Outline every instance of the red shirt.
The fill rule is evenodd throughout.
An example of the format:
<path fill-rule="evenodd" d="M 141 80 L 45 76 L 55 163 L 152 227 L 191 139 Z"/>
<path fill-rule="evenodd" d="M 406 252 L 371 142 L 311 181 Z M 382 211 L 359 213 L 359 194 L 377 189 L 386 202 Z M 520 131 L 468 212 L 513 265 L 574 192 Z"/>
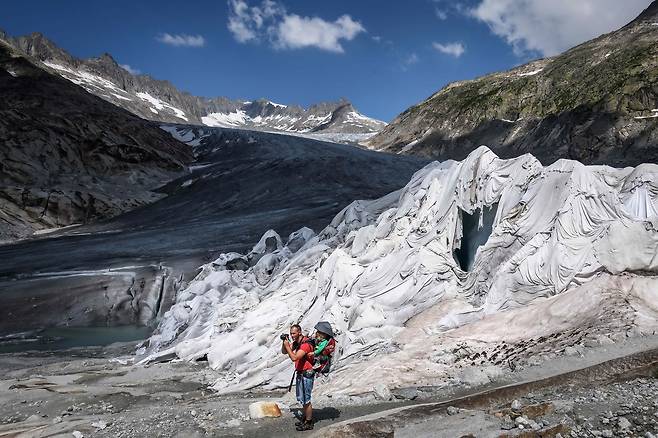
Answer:
<path fill-rule="evenodd" d="M 309 353 L 312 353 L 314 351 L 312 346 L 307 342 L 303 342 L 297 351 L 301 350 L 306 353 L 303 357 L 295 362 L 295 367 L 296 371 L 300 372 L 312 369 L 313 366 L 311 361 L 309 359 Z"/>

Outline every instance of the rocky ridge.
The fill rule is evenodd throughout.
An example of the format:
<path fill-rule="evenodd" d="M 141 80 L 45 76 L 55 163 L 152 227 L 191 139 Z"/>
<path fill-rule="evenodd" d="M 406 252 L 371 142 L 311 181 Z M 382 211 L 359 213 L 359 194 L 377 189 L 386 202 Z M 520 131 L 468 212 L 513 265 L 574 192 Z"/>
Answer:
<path fill-rule="evenodd" d="M 620 29 L 575 47 L 558 56 L 538 60 L 505 72 L 495 73 L 472 80 L 451 83 L 424 101 L 406 110 L 366 144 L 373 149 L 426 156 L 438 159 L 461 159 L 484 143 L 502 157 L 511 157 L 530 152 L 546 165 L 560 158 L 575 159 L 587 164 L 606 164 L 616 166 L 633 166 L 643 162 L 658 162 L 658 21 L 658 2 L 654 1 L 637 19 Z"/>
<path fill-rule="evenodd" d="M 191 148 L 176 140 L 153 124 L 90 94 L 72 83 L 46 71 L 6 43 L 0 33 L 0 144 L 4 146 L 0 150 L 0 241 L 29 236 L 40 229 L 61 227 L 110 217 L 163 197 L 155 191 L 162 184 L 186 172 L 186 167 L 192 158 Z"/>
<path fill-rule="evenodd" d="M 125 109 L 145 119 L 170 123 L 178 123 L 296 133 L 357 134 L 373 134 L 385 127 L 385 123 L 362 115 L 345 99 L 335 102 L 324 102 L 313 105 L 306 109 L 296 105 L 287 106 L 262 99 L 252 101 L 234 100 L 224 97 L 207 98 L 195 96 L 179 90 L 169 81 L 156 79 L 142 74 L 134 75 L 117 63 L 111 55 L 106 53 L 97 58 L 79 59 L 72 56 L 40 33 L 12 38 L 5 35 L 5 39 L 23 53 L 43 63 L 47 68 L 107 101 Z"/>

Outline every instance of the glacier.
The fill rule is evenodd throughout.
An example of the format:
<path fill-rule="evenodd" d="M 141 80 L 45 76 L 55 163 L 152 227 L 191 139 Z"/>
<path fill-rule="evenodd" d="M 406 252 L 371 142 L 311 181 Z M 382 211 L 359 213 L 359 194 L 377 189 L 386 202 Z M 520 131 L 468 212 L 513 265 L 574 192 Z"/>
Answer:
<path fill-rule="evenodd" d="M 648 164 L 620 169 L 604 166 L 589 166 L 563 159 L 545 167 L 529 153 L 506 161 L 483 145 L 462 161 L 433 162 L 417 172 L 404 188 L 375 200 L 357 200 L 344 209 L 318 234 L 305 227 L 284 239 L 271 229 L 266 233 L 248 254 L 227 253 L 200 268 L 199 274 L 179 295 L 154 332 L 137 352 L 141 365 L 174 357 L 191 361 L 206 357 L 217 378 L 213 388 L 220 391 L 283 387 L 289 383 L 291 364 L 280 353 L 279 335 L 295 322 L 307 330 L 320 320 L 332 322 L 339 344 L 331 392 L 359 393 L 379 383 L 402 386 L 436 383 L 437 379 L 456 378 L 463 362 L 459 350 L 484 359 L 477 363 L 480 373 L 497 374 L 505 364 L 531 354 L 541 356 L 545 350 L 564 352 L 567 337 L 576 349 L 593 342 L 614 342 L 624 336 L 655 335 L 658 325 L 658 165 Z M 473 254 L 464 271 L 456 254 L 463 246 Z M 505 352 L 509 345 L 524 340 L 526 347 L 513 354 Z M 467 220 L 477 225 L 463 227 Z"/>

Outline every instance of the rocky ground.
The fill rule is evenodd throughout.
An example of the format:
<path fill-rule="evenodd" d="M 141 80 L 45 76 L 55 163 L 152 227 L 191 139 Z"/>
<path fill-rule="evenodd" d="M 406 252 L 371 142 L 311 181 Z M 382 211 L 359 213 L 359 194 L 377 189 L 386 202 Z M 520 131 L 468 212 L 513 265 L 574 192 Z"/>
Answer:
<path fill-rule="evenodd" d="M 0 357 L 0 367 L 3 376 L 0 385 L 0 436 L 70 436 L 77 431 L 84 436 L 113 437 L 147 436 L 151 437 L 238 436 L 287 436 L 294 432 L 295 415 L 298 410 L 294 403 L 293 396 L 285 391 L 255 391 L 221 396 L 207 389 L 214 376 L 204 362 L 155 364 L 149 367 L 133 366 L 129 355 L 115 360 L 111 357 L 132 352 L 133 343 L 106 348 L 75 350 L 57 353 L 39 353 L 5 354 Z M 371 396 L 344 398 L 339 406 L 327 397 L 315 404 L 318 428 L 342 419 L 365 414 L 375 409 L 384 409 L 392 405 L 378 401 Z M 249 405 L 257 400 L 274 400 L 286 407 L 281 418 L 253 420 L 249 418 Z M 345 403 L 351 407 L 346 412 Z"/>
<path fill-rule="evenodd" d="M 486 409 L 461 409 L 449 405 L 439 416 L 428 418 L 395 432 L 395 436 L 432 436 L 432 430 L 442 430 L 435 436 L 496 437 L 618 437 L 627 436 L 652 438 L 658 435 L 658 380 L 654 377 L 646 377 L 599 386 L 582 388 L 570 386 L 528 393 L 524 398 L 516 399 L 511 403 Z"/>
<path fill-rule="evenodd" d="M 315 435 L 323 437 L 349 436 L 370 437 L 392 436 L 399 437 L 440 436 L 446 437 L 655 437 L 658 433 L 658 350 L 628 356 L 576 371 L 562 374 L 551 378 L 500 387 L 438 403 L 434 402 L 389 410 L 335 424 L 321 430 Z"/>
<path fill-rule="evenodd" d="M 117 344 L 104 348 L 73 349 L 60 352 L 0 354 L 0 436 L 83 436 L 116 437 L 149 436 L 155 437 L 236 436 L 289 436 L 295 433 L 293 424 L 298 408 L 291 394 L 284 391 L 254 391 L 223 395 L 209 391 L 206 387 L 216 378 L 205 362 L 187 363 L 182 362 L 160 363 L 145 367 L 132 365 L 134 344 Z M 589 366 L 604 356 L 594 355 L 581 357 L 581 371 L 564 372 L 548 379 L 537 378 L 544 373 L 578 367 L 572 358 L 565 362 L 539 365 L 516 373 L 488 387 L 455 387 L 450 390 L 427 387 L 390 389 L 374 387 L 372 392 L 353 396 L 317 396 L 315 402 L 317 423 L 313 434 L 319 436 L 383 436 L 566 437 L 650 437 L 658 435 L 658 350 L 645 348 L 656 343 L 654 339 L 606 349 L 610 357 L 621 354 L 622 358 Z M 274 400 L 284 408 L 280 418 L 250 419 L 248 405 L 257 400 Z M 642 348 L 644 353 L 627 354 Z"/>
<path fill-rule="evenodd" d="M 606 385 L 581 388 L 571 386 L 528 394 L 525 398 L 517 403 L 518 409 L 507 409 L 493 413 L 501 420 L 503 428 L 537 430 L 559 424 L 562 424 L 563 436 L 611 437 L 616 436 L 644 436 L 649 438 L 658 433 L 658 380 L 653 376 L 612 383 Z"/>

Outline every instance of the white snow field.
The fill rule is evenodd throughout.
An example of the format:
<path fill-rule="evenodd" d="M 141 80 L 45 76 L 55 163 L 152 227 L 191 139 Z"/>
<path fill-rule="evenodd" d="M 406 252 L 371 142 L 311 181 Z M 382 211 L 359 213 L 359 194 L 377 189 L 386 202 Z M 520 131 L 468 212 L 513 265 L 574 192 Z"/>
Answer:
<path fill-rule="evenodd" d="M 268 388 L 288 386 L 292 366 L 281 353 L 278 335 L 295 322 L 310 330 L 319 319 L 331 321 L 340 347 L 330 379 L 332 393 L 370 392 L 375 385 L 412 386 L 457 380 L 480 384 L 525 360 L 551 359 L 560 354 L 579 354 L 585 347 L 612 343 L 626 337 L 656 334 L 658 313 L 658 165 L 648 164 L 621 169 L 560 160 L 545 168 L 530 154 L 503 161 L 483 145 L 462 161 L 433 162 L 416 173 L 406 187 L 374 201 L 354 201 L 317 235 L 305 227 L 284 240 L 272 230 L 267 232 L 249 254 L 224 253 L 215 261 L 203 266 L 197 277 L 177 298 L 139 354 L 142 363 L 173 357 L 191 361 L 206 355 L 211 368 L 217 371 L 217 391 L 240 390 L 262 385 Z"/>

